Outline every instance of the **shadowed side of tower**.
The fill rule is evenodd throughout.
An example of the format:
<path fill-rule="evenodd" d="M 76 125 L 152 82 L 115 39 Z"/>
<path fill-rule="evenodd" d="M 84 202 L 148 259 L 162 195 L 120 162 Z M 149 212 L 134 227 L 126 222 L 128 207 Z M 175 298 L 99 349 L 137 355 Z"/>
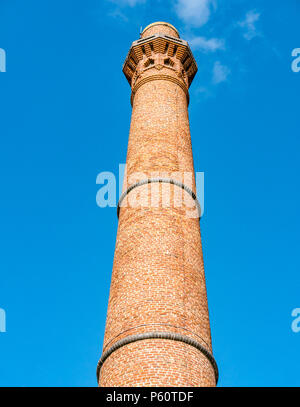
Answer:
<path fill-rule="evenodd" d="M 175 27 L 167 23 L 159 22 L 146 27 L 139 40 L 133 42 L 123 68 L 124 73 L 132 89 L 131 102 L 133 107 L 127 155 L 127 174 L 124 181 L 123 193 L 119 210 L 119 221 L 103 349 L 97 370 L 99 386 L 216 386 L 218 371 L 212 354 L 210 330 L 197 203 L 188 113 L 189 87 L 197 71 L 197 66 L 187 42 L 181 39 Z"/>

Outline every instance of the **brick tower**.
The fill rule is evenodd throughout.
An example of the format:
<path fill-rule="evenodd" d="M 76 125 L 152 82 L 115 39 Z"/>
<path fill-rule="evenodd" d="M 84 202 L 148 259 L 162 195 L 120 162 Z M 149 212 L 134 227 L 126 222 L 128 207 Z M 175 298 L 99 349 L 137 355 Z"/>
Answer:
<path fill-rule="evenodd" d="M 137 41 L 133 42 L 124 64 L 123 71 L 131 87 L 132 116 L 127 155 L 127 173 L 124 180 L 123 191 L 118 207 L 119 222 L 114 260 L 103 350 L 97 369 L 98 386 L 215 386 L 218 379 L 218 369 L 212 354 L 211 339 L 199 222 L 199 206 L 196 196 L 195 182 L 188 113 L 189 94 L 188 89 L 197 71 L 197 66 L 187 42 L 181 39 L 176 28 L 167 23 L 157 22 L 146 27 Z"/>

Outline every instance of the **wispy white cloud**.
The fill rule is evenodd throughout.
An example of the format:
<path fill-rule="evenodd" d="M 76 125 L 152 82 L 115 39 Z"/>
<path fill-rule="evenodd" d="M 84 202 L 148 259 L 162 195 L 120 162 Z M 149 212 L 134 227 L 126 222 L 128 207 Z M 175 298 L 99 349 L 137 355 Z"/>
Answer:
<path fill-rule="evenodd" d="M 196 50 L 197 49 L 206 52 L 214 52 L 218 50 L 224 50 L 225 48 L 225 42 L 223 39 L 213 38 L 208 39 L 204 37 L 200 36 L 198 37 L 193 37 L 188 40 L 189 44 L 192 48 Z"/>
<path fill-rule="evenodd" d="M 126 22 L 128 21 L 128 17 L 125 14 L 121 12 L 121 10 L 117 8 L 117 9 L 114 10 L 109 13 L 108 12 L 108 16 L 115 18 L 118 18 Z"/>
<path fill-rule="evenodd" d="M 121 7 L 124 6 L 134 7 L 135 6 L 138 4 L 141 4 L 146 2 L 146 0 L 108 0 L 111 2 L 115 4 L 116 4 Z"/>
<path fill-rule="evenodd" d="M 215 5 L 215 0 L 177 0 L 175 6 L 175 10 L 178 17 L 191 26 L 199 27 L 205 24 L 209 19 L 211 12 L 212 7 Z"/>
<path fill-rule="evenodd" d="M 196 98 L 198 100 L 205 100 L 209 98 L 214 97 L 215 95 L 211 88 L 211 87 L 200 86 L 195 89 L 193 89 L 193 94 Z"/>
<path fill-rule="evenodd" d="M 231 71 L 230 70 L 227 66 L 221 64 L 220 61 L 216 61 L 213 68 L 213 78 L 212 80 L 213 84 L 218 84 L 226 81 Z"/>
<path fill-rule="evenodd" d="M 147 0 L 106 0 L 110 3 L 114 5 L 114 9 L 109 12 L 108 15 L 109 16 L 113 18 L 121 20 L 125 22 L 129 22 L 129 18 L 125 15 L 124 10 L 125 9 L 129 7 L 132 9 L 137 5 L 146 3 Z"/>
<path fill-rule="evenodd" d="M 247 13 L 245 18 L 244 20 L 239 22 L 238 25 L 244 29 L 245 31 L 243 35 L 245 39 L 249 41 L 255 37 L 259 35 L 259 33 L 257 29 L 256 24 L 260 18 L 261 14 L 255 10 L 252 10 Z"/>

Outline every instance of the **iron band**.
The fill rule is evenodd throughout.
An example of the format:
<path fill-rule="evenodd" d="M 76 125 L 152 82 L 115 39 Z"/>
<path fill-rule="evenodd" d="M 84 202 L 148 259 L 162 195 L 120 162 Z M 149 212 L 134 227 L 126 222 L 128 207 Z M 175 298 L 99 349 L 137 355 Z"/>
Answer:
<path fill-rule="evenodd" d="M 117 207 L 117 215 L 119 218 L 120 209 L 122 201 L 123 201 L 129 192 L 130 192 L 137 187 L 148 184 L 153 183 L 169 183 L 173 185 L 175 185 L 181 188 L 187 192 L 192 198 L 194 200 L 198 210 L 199 219 L 201 215 L 201 209 L 200 204 L 194 192 L 188 187 L 182 183 L 176 180 L 169 178 L 149 178 L 144 180 L 143 180 L 133 184 L 122 194 L 119 200 Z"/>
<path fill-rule="evenodd" d="M 121 332 L 110 340 L 103 348 L 103 351 L 107 348 L 109 344 L 115 340 L 118 336 L 123 335 L 123 334 L 132 330 L 144 327 L 157 326 L 161 326 L 178 329 L 183 330 L 197 337 L 209 347 L 209 345 L 202 337 L 190 330 L 186 328 L 179 326 L 166 323 L 150 323 L 148 324 L 141 324 L 127 329 Z"/>
<path fill-rule="evenodd" d="M 212 354 L 201 344 L 195 340 L 187 336 L 180 334 L 168 332 L 149 332 L 147 333 L 137 334 L 126 337 L 116 342 L 106 351 L 102 355 L 98 363 L 97 368 L 97 382 L 99 383 L 100 370 L 106 360 L 112 353 L 126 345 L 139 341 L 143 340 L 152 339 L 163 339 L 176 341 L 185 343 L 197 349 L 208 359 L 212 366 L 214 371 L 216 382 L 217 384 L 219 375 L 218 370 L 217 364 Z"/>

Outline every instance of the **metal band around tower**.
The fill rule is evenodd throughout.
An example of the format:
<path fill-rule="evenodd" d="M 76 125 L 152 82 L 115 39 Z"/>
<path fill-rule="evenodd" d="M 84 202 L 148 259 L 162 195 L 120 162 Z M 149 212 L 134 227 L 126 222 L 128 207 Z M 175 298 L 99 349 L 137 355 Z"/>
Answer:
<path fill-rule="evenodd" d="M 185 93 L 187 98 L 187 104 L 189 104 L 189 92 L 187 86 L 180 80 L 170 75 L 164 74 L 155 74 L 157 75 L 152 75 L 143 79 L 141 79 L 134 87 L 133 85 L 131 96 L 131 105 L 133 105 L 134 96 L 137 91 L 142 85 L 151 81 L 158 80 L 167 80 L 172 82 L 180 86 Z"/>
<path fill-rule="evenodd" d="M 184 343 L 194 347 L 198 350 L 208 359 L 212 366 L 214 371 L 216 383 L 217 385 L 219 374 L 217 364 L 211 352 L 207 350 L 204 346 L 195 340 L 187 336 L 181 334 L 168 332 L 148 332 L 129 336 L 122 339 L 113 344 L 108 350 L 103 353 L 97 365 L 97 383 L 99 383 L 100 370 L 107 358 L 114 352 L 124 346 L 141 340 L 154 339 L 163 339 L 176 341 Z"/>
<path fill-rule="evenodd" d="M 188 187 L 182 183 L 176 180 L 169 178 L 147 178 L 149 179 L 142 180 L 138 182 L 133 184 L 129 187 L 127 189 L 121 196 L 118 203 L 117 208 L 117 216 L 119 217 L 120 210 L 122 202 L 129 193 L 130 192 L 134 189 L 140 186 L 152 183 L 170 183 L 171 185 L 175 185 L 181 188 L 187 192 L 192 198 L 194 200 L 197 207 L 198 212 L 198 216 L 200 219 L 201 215 L 201 207 L 199 202 L 194 192 Z"/>

